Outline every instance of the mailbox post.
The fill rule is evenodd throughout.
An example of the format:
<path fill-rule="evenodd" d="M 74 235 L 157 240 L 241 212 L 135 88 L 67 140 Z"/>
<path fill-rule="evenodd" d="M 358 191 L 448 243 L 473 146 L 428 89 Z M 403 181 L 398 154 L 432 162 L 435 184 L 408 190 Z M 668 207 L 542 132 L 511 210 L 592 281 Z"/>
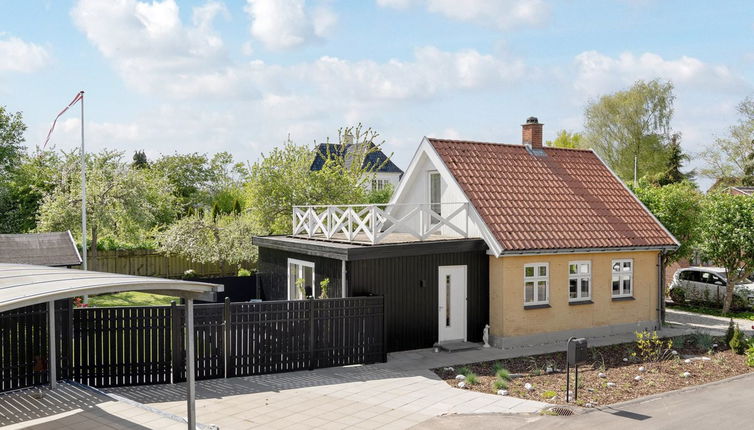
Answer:
<path fill-rule="evenodd" d="M 575 379 L 574 400 L 578 400 L 578 365 L 588 362 L 588 344 L 586 338 L 578 338 L 570 337 L 567 342 L 567 375 L 566 398 L 567 403 L 570 402 L 569 387 L 570 389 L 570 368 L 571 366 L 575 367 Z"/>

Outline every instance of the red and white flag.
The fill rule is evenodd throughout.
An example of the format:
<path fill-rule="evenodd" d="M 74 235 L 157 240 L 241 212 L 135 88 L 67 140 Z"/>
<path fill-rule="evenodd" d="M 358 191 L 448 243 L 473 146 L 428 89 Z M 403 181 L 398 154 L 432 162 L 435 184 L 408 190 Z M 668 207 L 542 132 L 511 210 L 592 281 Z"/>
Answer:
<path fill-rule="evenodd" d="M 43 144 L 42 149 L 46 148 L 46 145 L 50 139 L 51 135 L 55 128 L 57 120 L 70 108 L 78 102 L 78 101 L 83 100 L 84 95 L 84 91 L 80 91 L 68 105 L 58 114 L 53 122 L 51 127 L 45 140 Z"/>

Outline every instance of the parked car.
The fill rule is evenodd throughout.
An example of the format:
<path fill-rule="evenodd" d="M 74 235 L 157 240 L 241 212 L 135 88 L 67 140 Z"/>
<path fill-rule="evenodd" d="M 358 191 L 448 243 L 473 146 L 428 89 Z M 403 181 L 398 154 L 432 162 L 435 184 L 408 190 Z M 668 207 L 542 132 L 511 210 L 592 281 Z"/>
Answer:
<path fill-rule="evenodd" d="M 718 305 L 722 305 L 725 298 L 727 283 L 725 269 L 717 267 L 690 267 L 677 270 L 669 287 L 669 295 L 674 302 L 681 303 L 688 301 Z M 734 287 L 734 296 L 732 308 L 737 309 L 750 308 L 754 303 L 754 280 L 747 276 Z"/>

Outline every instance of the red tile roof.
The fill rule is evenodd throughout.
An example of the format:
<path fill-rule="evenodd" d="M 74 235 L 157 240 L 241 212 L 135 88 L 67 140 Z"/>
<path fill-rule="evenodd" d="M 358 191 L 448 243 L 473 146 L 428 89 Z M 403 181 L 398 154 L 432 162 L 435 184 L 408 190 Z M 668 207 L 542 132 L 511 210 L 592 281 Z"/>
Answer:
<path fill-rule="evenodd" d="M 524 146 L 428 138 L 429 142 L 436 150 L 495 237 L 505 251 L 542 250 L 588 248 L 663 247 L 677 245 L 675 241 L 611 172 L 592 151 L 544 147 L 545 156 L 533 156 Z"/>

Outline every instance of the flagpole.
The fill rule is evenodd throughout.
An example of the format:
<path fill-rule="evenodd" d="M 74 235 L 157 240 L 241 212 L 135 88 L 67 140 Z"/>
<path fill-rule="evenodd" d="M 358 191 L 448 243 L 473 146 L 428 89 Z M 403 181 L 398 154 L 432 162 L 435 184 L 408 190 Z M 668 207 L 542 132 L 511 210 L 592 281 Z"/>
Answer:
<path fill-rule="evenodd" d="M 82 230 L 82 241 L 83 259 L 82 264 L 83 270 L 88 270 L 87 245 L 87 211 L 86 188 L 86 167 L 84 137 L 84 90 L 80 91 L 81 122 L 80 126 L 81 130 L 81 178 L 82 200 L 82 206 L 81 210 L 82 214 L 81 218 Z M 84 303 L 88 303 L 88 296 L 84 296 Z"/>

